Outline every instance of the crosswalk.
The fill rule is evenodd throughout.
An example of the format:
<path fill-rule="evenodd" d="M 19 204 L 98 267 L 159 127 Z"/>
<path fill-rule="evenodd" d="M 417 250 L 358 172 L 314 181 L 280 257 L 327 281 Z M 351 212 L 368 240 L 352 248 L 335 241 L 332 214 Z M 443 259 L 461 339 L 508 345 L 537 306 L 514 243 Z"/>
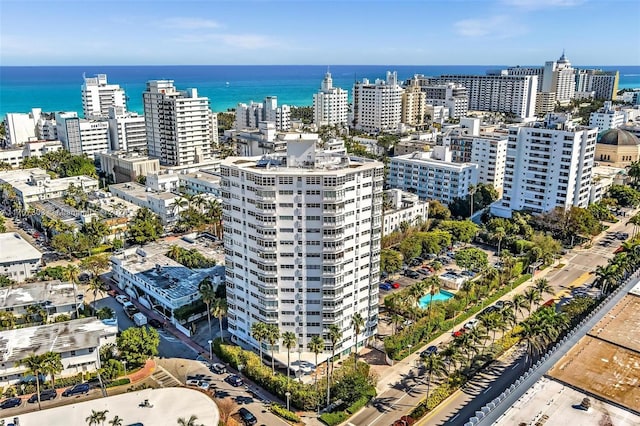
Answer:
<path fill-rule="evenodd" d="M 159 386 L 164 387 L 178 387 L 182 385 L 177 379 L 161 366 L 157 365 L 156 370 L 152 373 L 151 377 Z"/>

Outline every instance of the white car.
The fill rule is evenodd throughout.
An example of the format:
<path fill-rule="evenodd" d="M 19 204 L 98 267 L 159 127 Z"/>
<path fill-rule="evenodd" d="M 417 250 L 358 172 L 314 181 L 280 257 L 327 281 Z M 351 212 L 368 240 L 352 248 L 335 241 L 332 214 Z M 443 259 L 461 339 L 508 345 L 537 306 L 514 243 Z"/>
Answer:
<path fill-rule="evenodd" d="M 195 379 L 190 379 L 186 381 L 186 385 L 189 386 L 197 387 L 201 389 L 206 391 L 210 388 L 210 384 L 208 382 Z"/>
<path fill-rule="evenodd" d="M 130 299 L 125 295 L 117 295 L 116 297 L 115 295 L 115 300 L 122 305 L 123 305 L 128 302 L 130 302 Z"/>
<path fill-rule="evenodd" d="M 469 321 L 463 327 L 469 330 L 470 330 L 476 327 L 479 322 L 479 320 L 475 319 L 473 319 Z"/>

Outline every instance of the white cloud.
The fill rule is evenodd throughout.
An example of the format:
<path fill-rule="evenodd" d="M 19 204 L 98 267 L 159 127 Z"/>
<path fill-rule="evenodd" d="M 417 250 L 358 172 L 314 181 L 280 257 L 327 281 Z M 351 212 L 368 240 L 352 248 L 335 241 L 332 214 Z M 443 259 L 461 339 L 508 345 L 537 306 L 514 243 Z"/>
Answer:
<path fill-rule="evenodd" d="M 455 22 L 454 27 L 457 33 L 464 37 L 477 37 L 500 38 L 500 39 L 509 38 L 521 35 L 528 31 L 526 27 L 520 24 L 510 17 L 503 15 L 497 15 L 492 17 L 468 19 Z"/>
<path fill-rule="evenodd" d="M 210 20 L 198 18 L 179 18 L 170 18 L 165 20 L 164 23 L 167 26 L 171 28 L 186 30 L 207 29 L 212 29 L 219 28 L 220 24 L 214 20 Z"/>
<path fill-rule="evenodd" d="M 529 9 L 538 9 L 560 7 L 573 7 L 582 4 L 587 0 L 501 0 L 507 5 L 519 7 Z"/>

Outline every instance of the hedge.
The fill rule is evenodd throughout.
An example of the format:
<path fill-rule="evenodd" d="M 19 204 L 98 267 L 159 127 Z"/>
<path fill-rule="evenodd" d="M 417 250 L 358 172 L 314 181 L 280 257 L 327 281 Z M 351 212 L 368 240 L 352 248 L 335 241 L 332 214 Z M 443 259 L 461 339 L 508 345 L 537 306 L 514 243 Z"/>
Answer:
<path fill-rule="evenodd" d="M 298 422 L 302 422 L 299 416 L 283 407 L 278 404 L 272 404 L 270 408 L 273 413 L 281 417 L 286 420 L 298 423 Z"/>
<path fill-rule="evenodd" d="M 329 426 L 334 426 L 339 424 L 345 421 L 349 417 L 348 414 L 343 411 L 338 411 L 331 413 L 325 413 L 320 416 L 321 421 Z"/>
<path fill-rule="evenodd" d="M 124 385 L 132 383 L 128 377 L 127 378 L 123 378 L 115 380 L 107 384 L 106 387 L 109 388 Z"/>
<path fill-rule="evenodd" d="M 350 406 L 346 409 L 346 412 L 352 415 L 354 414 L 368 403 L 371 398 L 371 397 L 367 396 L 363 396 L 356 401 Z"/>

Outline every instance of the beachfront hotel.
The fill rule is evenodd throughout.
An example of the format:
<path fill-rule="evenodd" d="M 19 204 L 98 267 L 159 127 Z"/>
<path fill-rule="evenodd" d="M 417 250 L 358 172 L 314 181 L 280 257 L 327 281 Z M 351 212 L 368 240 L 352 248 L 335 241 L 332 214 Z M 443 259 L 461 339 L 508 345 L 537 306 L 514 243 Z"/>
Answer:
<path fill-rule="evenodd" d="M 313 140 L 289 141 L 286 153 L 257 157 L 229 157 L 221 163 L 224 235 L 229 330 L 235 343 L 257 349 L 259 344 L 250 334 L 251 326 L 256 321 L 277 325 L 281 333 L 288 331 L 295 333 L 302 358 L 314 361 L 307 344 L 313 336 L 320 335 L 325 339 L 325 354 L 320 356 L 321 362 L 329 356 L 331 345 L 328 336 L 328 325 L 337 324 L 344 336 L 336 345 L 336 354 L 346 354 L 353 349 L 355 338 L 351 319 L 357 311 L 366 321 L 358 341 L 359 346 L 376 333 L 378 317 L 378 284 L 382 213 L 384 165 L 378 161 L 350 158 L 343 153 L 318 150 Z M 282 345 L 275 344 L 276 359 L 286 364 L 286 350 Z"/>
<path fill-rule="evenodd" d="M 347 124 L 348 118 L 348 91 L 338 87 L 333 87 L 333 81 L 330 73 L 327 72 L 322 82 L 320 91 L 313 95 L 314 122 L 317 126 L 332 125 L 338 125 Z"/>
<path fill-rule="evenodd" d="M 118 84 L 108 84 L 106 74 L 98 74 L 93 77 L 84 77 L 84 83 L 81 89 L 83 110 L 84 118 L 91 119 L 107 118 L 109 114 L 109 109 L 114 108 L 118 115 L 124 115 L 126 112 L 126 96 L 124 91 Z"/>
<path fill-rule="evenodd" d="M 374 83 L 370 83 L 368 79 L 363 79 L 362 82 L 356 82 L 353 87 L 353 126 L 355 129 L 373 133 L 395 131 L 397 130 L 402 119 L 402 98 L 403 88 L 398 84 L 396 72 L 387 72 L 386 80 L 376 79 Z"/>

